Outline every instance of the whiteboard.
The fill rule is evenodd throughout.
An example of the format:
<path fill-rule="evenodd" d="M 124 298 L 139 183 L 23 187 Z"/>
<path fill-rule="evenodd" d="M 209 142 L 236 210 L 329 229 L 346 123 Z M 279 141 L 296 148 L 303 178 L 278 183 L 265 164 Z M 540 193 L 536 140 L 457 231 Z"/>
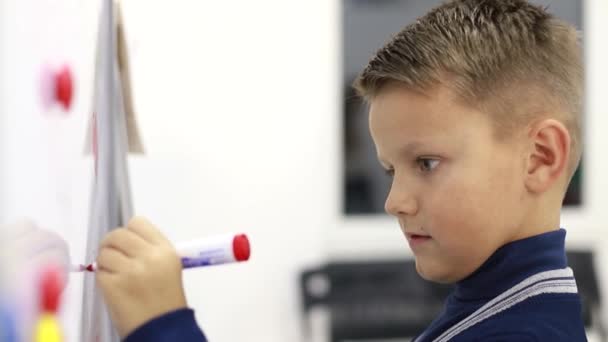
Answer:
<path fill-rule="evenodd" d="M 107 73 L 108 79 L 100 79 L 97 68 L 105 62 L 107 70 L 114 70 L 116 61 L 106 61 L 97 56 L 98 29 L 105 24 L 99 19 L 105 13 L 111 13 L 111 0 L 95 1 L 5 0 L 1 3 L 0 20 L 2 26 L 0 44 L 1 57 L 0 64 L 0 162 L 3 167 L 0 176 L 0 223 L 9 223 L 25 218 L 34 222 L 42 229 L 54 231 L 67 241 L 73 263 L 86 263 L 96 256 L 95 248 L 85 248 L 96 245 L 107 230 L 122 223 L 124 217 L 131 216 L 127 177 L 118 179 L 123 189 L 119 194 L 128 198 L 121 207 L 109 208 L 107 203 L 116 203 L 117 189 L 106 184 L 116 170 L 126 171 L 126 164 L 116 166 L 116 162 L 126 160 L 123 148 L 121 159 L 115 159 L 112 141 L 122 138 L 121 131 L 108 131 L 108 121 L 101 120 L 105 134 L 98 134 L 100 158 L 96 171 L 93 155 L 84 153 L 87 140 L 91 139 L 90 124 L 93 112 L 98 110 L 97 118 L 117 113 L 122 99 L 110 96 L 103 82 L 113 84 L 119 81 L 117 73 Z M 79 331 L 82 325 L 89 329 L 86 310 L 99 311 L 100 298 L 94 287 L 94 276 L 83 274 L 71 274 L 63 299 L 59 315 L 67 341 L 93 340 L 88 331 Z M 71 106 L 65 109 L 56 101 L 49 101 L 49 83 L 54 74 L 65 68 L 69 69 L 74 79 L 74 94 Z M 101 341 L 117 340 L 110 332 L 106 315 L 96 315 L 96 336 L 102 336 Z M 113 211 L 117 215 L 108 219 L 108 211 Z M 96 298 L 97 303 L 89 303 L 87 298 Z M 102 201 L 106 205 L 102 209 L 96 208 Z M 97 234 L 89 234 L 91 224 Z M 100 91 L 96 97 L 94 84 Z"/>

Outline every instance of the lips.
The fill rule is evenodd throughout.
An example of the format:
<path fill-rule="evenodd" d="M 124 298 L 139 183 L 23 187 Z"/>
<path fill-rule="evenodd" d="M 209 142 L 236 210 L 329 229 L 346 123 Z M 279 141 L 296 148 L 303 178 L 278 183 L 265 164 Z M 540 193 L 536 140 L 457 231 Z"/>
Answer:
<path fill-rule="evenodd" d="M 431 236 L 427 235 L 410 233 L 406 233 L 406 237 L 411 248 L 413 249 L 431 240 Z"/>

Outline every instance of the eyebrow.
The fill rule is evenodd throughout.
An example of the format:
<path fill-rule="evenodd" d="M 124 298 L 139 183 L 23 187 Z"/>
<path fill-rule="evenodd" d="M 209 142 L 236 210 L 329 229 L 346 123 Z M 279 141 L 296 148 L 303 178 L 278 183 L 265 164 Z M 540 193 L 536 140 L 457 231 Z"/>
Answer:
<path fill-rule="evenodd" d="M 412 141 L 399 148 L 398 153 L 398 155 L 406 155 L 413 154 L 413 151 L 420 149 L 420 147 L 424 145 L 422 142 L 418 141 Z M 383 160 L 384 158 L 379 154 L 377 154 L 377 158 L 380 164 L 384 167 L 389 163 L 384 162 Z"/>

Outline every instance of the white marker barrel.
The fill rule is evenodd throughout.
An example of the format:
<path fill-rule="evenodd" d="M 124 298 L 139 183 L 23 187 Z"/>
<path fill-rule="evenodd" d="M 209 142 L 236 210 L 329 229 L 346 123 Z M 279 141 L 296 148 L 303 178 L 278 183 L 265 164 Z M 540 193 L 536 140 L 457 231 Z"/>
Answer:
<path fill-rule="evenodd" d="M 248 260 L 250 256 L 250 246 L 248 237 L 244 234 L 223 235 L 203 238 L 181 243 L 175 247 L 182 260 L 182 265 L 184 269 L 188 268 L 223 264 L 235 262 L 240 262 Z"/>
<path fill-rule="evenodd" d="M 247 261 L 250 256 L 250 245 L 248 237 L 244 234 L 224 235 L 202 238 L 178 244 L 176 248 L 182 262 L 182 267 L 185 269 L 189 268 Z M 92 263 L 87 266 L 83 265 L 74 265 L 70 268 L 72 272 L 95 272 L 97 269 L 97 263 Z"/>

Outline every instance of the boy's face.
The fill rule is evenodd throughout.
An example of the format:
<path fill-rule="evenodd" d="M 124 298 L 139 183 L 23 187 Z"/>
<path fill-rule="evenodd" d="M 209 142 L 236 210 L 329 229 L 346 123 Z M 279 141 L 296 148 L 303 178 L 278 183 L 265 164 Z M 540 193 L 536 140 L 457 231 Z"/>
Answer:
<path fill-rule="evenodd" d="M 445 283 L 459 281 L 473 272 L 498 248 L 514 239 L 525 215 L 524 192 L 525 159 L 521 144 L 514 137 L 501 142 L 494 137 L 494 130 L 489 116 L 457 102 L 446 88 L 439 88 L 426 96 L 394 85 L 385 89 L 370 102 L 370 129 L 381 164 L 393 177 L 391 188 L 385 203 L 386 211 L 397 218 L 415 256 L 417 271 L 426 279 Z"/>

